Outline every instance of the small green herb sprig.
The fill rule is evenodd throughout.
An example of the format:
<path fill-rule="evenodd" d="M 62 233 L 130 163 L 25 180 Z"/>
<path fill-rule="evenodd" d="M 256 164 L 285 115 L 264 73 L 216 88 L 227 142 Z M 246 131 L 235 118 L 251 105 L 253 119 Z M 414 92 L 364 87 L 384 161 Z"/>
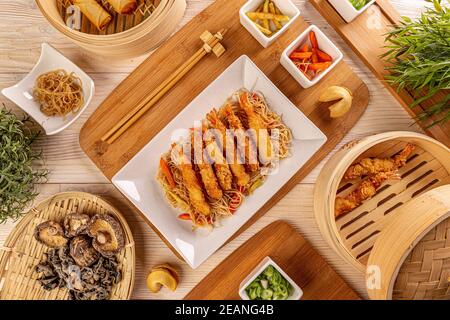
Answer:
<path fill-rule="evenodd" d="M 428 9 L 415 21 L 407 17 L 403 17 L 401 22 L 397 25 L 386 35 L 386 39 L 388 51 L 382 57 L 391 63 L 387 69 L 390 74 L 386 76 L 386 80 L 400 91 L 406 88 L 415 95 L 415 101 L 409 106 L 413 108 L 431 98 L 440 92 L 444 92 L 444 98 L 440 101 L 429 107 L 422 113 L 417 116 L 419 120 L 424 121 L 434 117 L 429 127 L 445 123 L 450 120 L 450 93 L 446 90 L 450 89 L 450 8 L 446 6 L 439 0 L 425 0 L 433 3 L 433 7 Z"/>
<path fill-rule="evenodd" d="M 46 181 L 47 174 L 47 170 L 33 168 L 33 162 L 42 160 L 41 153 L 33 151 L 31 146 L 39 134 L 39 132 L 35 132 L 27 126 L 28 118 L 21 120 L 3 106 L 0 110 L 0 223 L 4 223 L 9 218 L 14 220 L 20 217 L 24 212 L 27 206 L 33 201 L 37 194 L 35 184 Z"/>

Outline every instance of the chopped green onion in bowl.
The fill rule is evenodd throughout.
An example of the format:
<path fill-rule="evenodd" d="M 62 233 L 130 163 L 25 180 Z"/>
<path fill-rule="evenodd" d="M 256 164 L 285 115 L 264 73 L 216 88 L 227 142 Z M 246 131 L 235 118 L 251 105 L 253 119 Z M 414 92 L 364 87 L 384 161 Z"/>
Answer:
<path fill-rule="evenodd" d="M 370 2 L 370 0 L 348 0 L 353 6 L 355 9 L 359 10 L 363 8 L 364 6 Z"/>
<path fill-rule="evenodd" d="M 246 287 L 245 291 L 250 299 L 251 300 L 287 300 L 292 294 L 294 290 L 293 286 L 288 282 L 274 266 L 269 265 L 263 272 Z"/>

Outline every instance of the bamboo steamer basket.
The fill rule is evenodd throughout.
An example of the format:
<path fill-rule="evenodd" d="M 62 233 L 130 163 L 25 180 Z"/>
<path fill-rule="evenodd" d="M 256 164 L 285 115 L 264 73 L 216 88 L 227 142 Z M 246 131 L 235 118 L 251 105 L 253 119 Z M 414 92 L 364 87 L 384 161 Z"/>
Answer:
<path fill-rule="evenodd" d="M 93 34 L 70 29 L 65 23 L 61 15 L 60 8 L 55 0 L 35 0 L 41 12 L 51 25 L 69 38 L 75 43 L 87 50 L 98 55 L 116 59 L 124 59 L 138 56 L 148 52 L 155 48 L 171 35 L 183 17 L 186 7 L 186 0 L 159 0 L 159 3 L 151 15 L 142 21 L 126 20 L 126 17 L 118 23 L 112 20 L 111 25 L 103 34 Z M 129 23 L 136 24 L 130 28 L 125 28 Z"/>
<path fill-rule="evenodd" d="M 395 217 L 391 218 L 391 223 L 383 229 L 375 243 L 368 261 L 367 284 L 367 289 L 371 299 L 384 300 L 388 299 L 401 300 L 443 299 L 450 300 L 450 184 L 434 189 L 410 201 L 397 210 Z"/>
<path fill-rule="evenodd" d="M 425 135 L 411 132 L 389 132 L 371 136 L 349 143 L 336 153 L 325 165 L 318 178 L 315 189 L 314 200 L 314 209 L 317 222 L 323 237 L 334 250 L 347 262 L 362 273 L 366 272 L 366 266 L 370 253 L 379 234 L 397 214 L 399 208 L 412 199 L 427 191 L 450 183 L 450 150 L 443 144 Z M 376 195 L 352 211 L 336 219 L 334 215 L 334 207 L 336 195 L 344 196 L 356 188 L 360 181 L 341 181 L 347 168 L 356 161 L 368 157 L 390 157 L 402 150 L 407 143 L 412 143 L 417 147 L 405 166 L 398 171 L 402 179 L 386 181 L 379 189 Z"/>
<path fill-rule="evenodd" d="M 7 239 L 3 247 L 0 247 L 0 300 L 64 300 L 69 298 L 69 291 L 64 288 L 56 288 L 50 291 L 45 291 L 37 280 L 38 275 L 35 271 L 35 267 L 42 259 L 44 253 L 50 249 L 34 239 L 34 230 L 37 225 L 48 220 L 62 221 L 66 215 L 73 212 L 80 213 L 85 213 L 91 216 L 99 213 L 112 215 L 121 225 L 124 232 L 125 247 L 117 256 L 118 261 L 122 276 L 121 281 L 112 288 L 111 300 L 129 299 L 133 290 L 135 274 L 135 246 L 131 231 L 126 221 L 120 212 L 104 200 L 94 195 L 81 192 L 64 192 L 53 196 L 40 203 L 26 214 L 15 227 Z"/>

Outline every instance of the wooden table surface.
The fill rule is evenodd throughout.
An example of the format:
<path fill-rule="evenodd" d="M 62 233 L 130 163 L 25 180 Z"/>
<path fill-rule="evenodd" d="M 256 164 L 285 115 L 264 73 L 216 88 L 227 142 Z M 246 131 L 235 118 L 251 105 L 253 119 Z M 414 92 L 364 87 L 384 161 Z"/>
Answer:
<path fill-rule="evenodd" d="M 43 137 L 37 143 L 44 153 L 47 167 L 51 170 L 48 183 L 40 187 L 38 200 L 58 192 L 76 190 L 94 193 L 104 197 L 123 211 L 134 233 L 137 252 L 135 289 L 132 297 L 136 299 L 181 299 L 204 277 L 219 263 L 253 235 L 267 225 L 276 220 L 282 219 L 294 226 L 350 285 L 363 297 L 367 297 L 363 276 L 337 256 L 322 238 L 313 215 L 313 194 L 314 182 L 324 163 L 319 166 L 263 217 L 237 238 L 222 248 L 195 271 L 176 257 L 142 219 L 130 212 L 122 196 L 109 182 L 85 155 L 79 145 L 78 135 L 83 124 L 110 92 L 132 71 L 145 59 L 148 55 L 129 60 L 111 61 L 94 56 L 75 45 L 54 29 L 42 16 L 33 0 L 0 0 L 0 90 L 21 80 L 31 69 L 39 58 L 41 42 L 47 42 L 54 46 L 88 73 L 94 79 L 96 86 L 95 96 L 90 106 L 70 128 L 55 136 Z M 354 139 L 373 134 L 394 130 L 421 131 L 404 110 L 318 13 L 307 0 L 294 0 L 302 15 L 308 22 L 318 25 L 344 53 L 346 61 L 369 86 L 371 97 L 371 102 L 365 114 L 337 148 Z M 169 262 L 177 266 L 181 272 L 181 282 L 178 289 L 175 293 L 164 290 L 157 294 L 152 294 L 146 289 L 145 278 L 148 271 L 152 266 L 162 262 Z M 426 3 L 424 0 L 391 0 L 402 15 L 413 17 L 418 16 Z M 214 0 L 187 0 L 188 7 L 181 25 L 182 26 Z M 14 226 L 14 222 L 8 222 L 0 226 L 0 247 Z M 0 94 L 0 103 L 4 103 L 9 109 L 19 110 L 14 104 Z"/>

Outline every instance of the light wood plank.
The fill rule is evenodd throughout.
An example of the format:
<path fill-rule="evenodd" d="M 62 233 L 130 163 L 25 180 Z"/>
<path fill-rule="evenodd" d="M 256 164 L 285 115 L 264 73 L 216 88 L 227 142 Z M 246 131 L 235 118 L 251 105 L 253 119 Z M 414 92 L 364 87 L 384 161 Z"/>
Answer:
<path fill-rule="evenodd" d="M 221 249 L 196 271 L 192 271 L 187 265 L 181 264 L 165 245 L 139 217 L 130 216 L 127 212 L 127 206 L 119 192 L 114 189 L 81 151 L 78 141 L 78 134 L 82 125 L 97 107 L 120 82 L 146 58 L 146 56 L 124 61 L 107 61 L 101 58 L 92 56 L 76 46 L 50 26 L 41 15 L 33 0 L 0 0 L 0 90 L 17 82 L 30 70 L 39 57 L 41 42 L 48 42 L 61 51 L 91 75 L 95 79 L 97 91 L 94 100 L 87 110 L 73 126 L 62 133 L 53 137 L 43 137 L 39 142 L 47 158 L 47 165 L 51 169 L 50 184 L 41 187 L 40 200 L 59 191 L 74 190 L 92 192 L 104 196 L 122 208 L 132 226 L 138 249 L 137 270 L 137 280 L 133 297 L 145 299 L 161 298 L 174 299 L 181 298 L 187 293 L 220 262 L 258 231 L 275 220 L 282 219 L 292 224 L 358 293 L 366 298 L 363 277 L 342 261 L 326 243 L 322 238 L 315 222 L 312 204 L 313 184 L 324 162 L 315 169 L 279 203 L 240 236 Z M 371 102 L 365 114 L 337 148 L 350 140 L 360 138 L 366 135 L 391 130 L 401 130 L 420 131 L 409 116 L 327 23 L 306 0 L 294 0 L 307 21 L 315 24 L 324 30 L 344 53 L 345 60 L 368 85 L 371 93 Z M 149 267 L 160 262 L 172 262 L 182 268 L 182 280 L 179 290 L 175 293 L 164 291 L 157 295 L 150 294 L 145 287 L 144 279 Z M 425 4 L 424 0 L 391 0 L 402 15 L 417 16 Z M 183 25 L 214 0 L 188 0 L 188 6 L 182 25 Z M 0 245 L 2 245 L 14 225 L 13 221 L 0 226 Z M 10 101 L 0 95 L 0 103 L 4 103 L 9 107 L 17 110 Z"/>

